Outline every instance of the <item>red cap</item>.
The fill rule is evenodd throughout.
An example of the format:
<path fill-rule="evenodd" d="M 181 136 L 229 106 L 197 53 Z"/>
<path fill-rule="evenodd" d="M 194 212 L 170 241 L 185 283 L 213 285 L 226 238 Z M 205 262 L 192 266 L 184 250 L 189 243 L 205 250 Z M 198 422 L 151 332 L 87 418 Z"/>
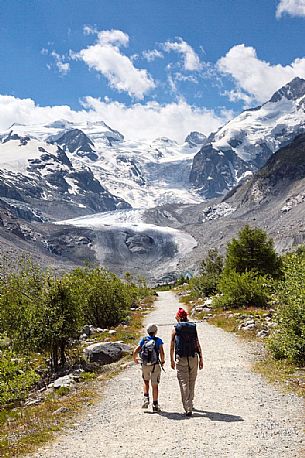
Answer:
<path fill-rule="evenodd" d="M 183 320 L 187 319 L 187 313 L 183 308 L 179 308 L 178 313 L 177 311 L 176 318 L 178 318 Z"/>

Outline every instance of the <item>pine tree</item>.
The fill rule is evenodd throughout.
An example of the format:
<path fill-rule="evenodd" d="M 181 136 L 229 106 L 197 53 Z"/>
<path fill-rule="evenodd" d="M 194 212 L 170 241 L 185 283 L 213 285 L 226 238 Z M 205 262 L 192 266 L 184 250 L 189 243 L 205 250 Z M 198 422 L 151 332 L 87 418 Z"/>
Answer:
<path fill-rule="evenodd" d="M 239 273 L 242 273 L 250 271 L 255 271 L 259 274 L 264 275 L 270 275 L 273 277 L 278 277 L 281 273 L 281 260 L 275 251 L 272 239 L 267 236 L 266 232 L 259 228 L 252 228 L 248 225 L 240 230 L 237 238 L 228 243 L 227 250 L 227 254 L 225 262 L 225 270 L 227 271 L 234 270 Z"/>

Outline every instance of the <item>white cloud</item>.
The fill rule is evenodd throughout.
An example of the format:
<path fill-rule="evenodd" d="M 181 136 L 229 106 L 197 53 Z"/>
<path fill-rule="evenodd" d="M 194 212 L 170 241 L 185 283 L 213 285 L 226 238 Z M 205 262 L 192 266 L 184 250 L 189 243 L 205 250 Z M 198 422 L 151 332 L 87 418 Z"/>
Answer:
<path fill-rule="evenodd" d="M 83 28 L 83 31 L 84 35 L 88 35 L 97 34 L 98 32 L 99 31 L 95 28 L 89 25 L 85 25 Z"/>
<path fill-rule="evenodd" d="M 127 138 L 136 139 L 142 138 L 151 139 L 162 136 L 166 136 L 178 141 L 182 142 L 188 133 L 193 130 L 197 130 L 207 134 L 216 129 L 232 117 L 232 113 L 223 111 L 219 116 L 213 111 L 191 106 L 184 101 L 162 105 L 156 102 L 150 102 L 144 105 L 136 104 L 129 106 L 113 101 L 96 99 L 91 97 L 86 97 L 83 103 L 84 109 L 77 111 L 72 110 L 69 106 L 49 106 L 43 107 L 37 106 L 32 99 L 20 99 L 10 96 L 0 95 L 0 129 L 4 130 L 14 123 L 31 124 L 45 124 L 60 119 L 65 119 L 74 122 L 80 122 L 102 120 L 112 127 L 123 133 Z"/>
<path fill-rule="evenodd" d="M 193 71 L 200 70 L 202 66 L 201 65 L 200 60 L 198 56 L 191 46 L 180 38 L 179 37 L 179 41 L 173 42 L 167 42 L 163 44 L 163 49 L 167 52 L 173 51 L 183 55 L 184 61 L 184 69 L 189 71 Z"/>
<path fill-rule="evenodd" d="M 237 89 L 232 89 L 234 90 L 226 91 L 225 91 L 223 95 L 227 96 L 230 101 L 233 102 L 243 101 L 245 107 L 251 107 L 254 101 L 255 101 L 254 97 L 247 94 L 241 90 Z"/>
<path fill-rule="evenodd" d="M 119 46 L 128 46 L 129 38 L 127 34 L 119 30 L 112 30 L 108 31 L 102 31 L 97 33 L 97 42 L 78 52 L 73 54 L 74 57 L 84 61 L 90 68 L 95 70 L 107 78 L 111 87 L 121 92 L 126 92 L 130 95 L 138 99 L 143 99 L 146 94 L 155 87 L 155 82 L 149 74 L 146 69 L 139 69 L 135 68 L 131 59 L 120 52 Z"/>
<path fill-rule="evenodd" d="M 54 51 L 52 51 L 50 55 L 54 58 L 55 64 L 59 72 L 64 75 L 68 73 L 70 69 L 70 64 L 67 62 L 65 62 L 65 57 L 64 55 L 60 55 Z"/>
<path fill-rule="evenodd" d="M 102 44 L 110 44 L 120 46 L 120 45 L 124 46 L 128 46 L 129 40 L 129 36 L 125 33 L 119 30 L 115 30 L 113 29 L 109 31 L 102 31 L 98 32 L 98 39 L 101 45 Z"/>
<path fill-rule="evenodd" d="M 63 75 L 66 75 L 70 70 L 70 66 L 69 62 L 66 62 L 66 56 L 58 54 L 56 51 L 50 51 L 46 48 L 42 48 L 41 50 L 41 54 L 46 56 L 49 55 L 53 57 L 55 66 L 59 72 Z M 50 71 L 54 65 L 52 67 L 52 65 L 48 63 L 47 67 Z"/>
<path fill-rule="evenodd" d="M 32 99 L 20 99 L 13 96 L 0 95 L 0 129 L 5 130 L 14 123 L 27 124 L 38 124 L 51 122 L 57 119 L 66 119 L 77 120 L 76 113 L 68 106 L 47 106 L 43 107 L 36 105 Z"/>
<path fill-rule="evenodd" d="M 86 108 L 96 113 L 98 117 L 116 128 L 130 138 L 143 138 L 152 139 L 162 136 L 166 136 L 182 142 L 187 134 L 193 130 L 197 130 L 207 134 L 215 130 L 232 116 L 232 113 L 224 112 L 218 117 L 214 111 L 192 106 L 188 104 L 183 100 L 163 105 L 153 101 L 144 105 L 140 104 L 135 104 L 129 107 L 119 102 L 107 102 L 87 96 L 84 102 Z"/>
<path fill-rule="evenodd" d="M 174 76 L 175 80 L 178 81 L 190 82 L 196 84 L 200 83 L 199 82 L 197 78 L 193 75 L 184 75 L 180 72 L 176 72 Z"/>
<path fill-rule="evenodd" d="M 277 7 L 276 13 L 276 17 L 279 18 L 285 14 L 285 13 L 292 16 L 301 16 L 305 17 L 305 0 L 280 0 L 280 1 Z"/>
<path fill-rule="evenodd" d="M 145 59 L 149 62 L 151 62 L 157 59 L 158 58 L 164 58 L 164 56 L 159 50 L 155 49 L 153 50 L 151 50 L 143 51 L 142 55 L 144 59 Z"/>
<path fill-rule="evenodd" d="M 274 92 L 297 76 L 305 78 L 305 58 L 299 58 L 294 60 L 291 64 L 284 66 L 280 64 L 275 65 L 265 61 L 261 60 L 257 57 L 256 50 L 252 47 L 248 47 L 242 44 L 231 48 L 226 55 L 217 62 L 217 67 L 222 73 L 231 75 L 237 84 L 237 89 L 245 91 L 259 102 L 264 102 L 270 98 Z"/>

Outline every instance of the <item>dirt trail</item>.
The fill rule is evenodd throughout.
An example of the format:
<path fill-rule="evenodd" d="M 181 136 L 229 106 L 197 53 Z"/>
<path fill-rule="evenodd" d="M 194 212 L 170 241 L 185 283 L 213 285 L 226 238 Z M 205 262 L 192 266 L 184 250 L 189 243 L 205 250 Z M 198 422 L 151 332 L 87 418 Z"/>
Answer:
<path fill-rule="evenodd" d="M 150 455 L 172 457 L 262 457 L 275 458 L 279 456 L 288 457 L 301 457 L 305 446 L 304 433 L 303 400 L 293 395 L 282 394 L 269 385 L 258 375 L 251 372 L 250 368 L 252 358 L 251 347 L 233 336 L 205 323 L 198 323 L 198 331 L 204 355 L 204 369 L 198 373 L 195 401 L 196 411 L 191 418 L 186 418 L 183 413 L 175 371 L 170 369 L 169 360 L 169 342 L 175 313 L 179 305 L 176 297 L 170 292 L 161 292 L 154 312 L 150 314 L 147 321 L 159 324 L 159 335 L 165 342 L 167 360 L 160 386 L 160 404 L 163 412 L 154 415 L 150 410 L 146 412 L 141 409 L 142 397 L 142 385 L 139 367 L 133 366 L 127 369 L 107 384 L 103 400 L 83 414 L 73 429 L 67 431 L 52 444 L 41 450 L 34 456 L 47 458 L 120 457 L 141 457 Z"/>

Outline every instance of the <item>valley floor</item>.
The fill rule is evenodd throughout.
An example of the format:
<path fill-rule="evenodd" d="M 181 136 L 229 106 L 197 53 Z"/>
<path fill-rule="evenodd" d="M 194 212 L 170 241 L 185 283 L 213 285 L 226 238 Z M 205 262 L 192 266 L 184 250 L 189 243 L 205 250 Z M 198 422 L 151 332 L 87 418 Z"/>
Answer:
<path fill-rule="evenodd" d="M 177 298 L 170 292 L 160 292 L 156 308 L 148 317 L 148 322 L 156 322 L 159 326 L 159 335 L 165 342 L 167 360 L 160 384 L 160 405 L 163 411 L 157 414 L 141 410 L 142 396 L 142 388 L 140 366 L 131 366 L 114 379 L 108 382 L 102 401 L 90 409 L 79 418 L 72 429 L 60 436 L 54 444 L 49 444 L 33 456 L 43 458 L 124 457 L 162 456 L 169 457 L 247 457 L 274 458 L 279 456 L 288 457 L 301 457 L 305 447 L 303 400 L 291 394 L 283 394 L 267 383 L 258 375 L 251 371 L 251 362 L 254 358 L 253 347 L 241 341 L 237 337 L 205 323 L 198 323 L 198 331 L 204 355 L 204 369 L 198 372 L 195 401 L 196 410 L 191 418 L 184 417 L 176 374 L 169 366 L 169 342 L 175 314 L 179 305 Z"/>

